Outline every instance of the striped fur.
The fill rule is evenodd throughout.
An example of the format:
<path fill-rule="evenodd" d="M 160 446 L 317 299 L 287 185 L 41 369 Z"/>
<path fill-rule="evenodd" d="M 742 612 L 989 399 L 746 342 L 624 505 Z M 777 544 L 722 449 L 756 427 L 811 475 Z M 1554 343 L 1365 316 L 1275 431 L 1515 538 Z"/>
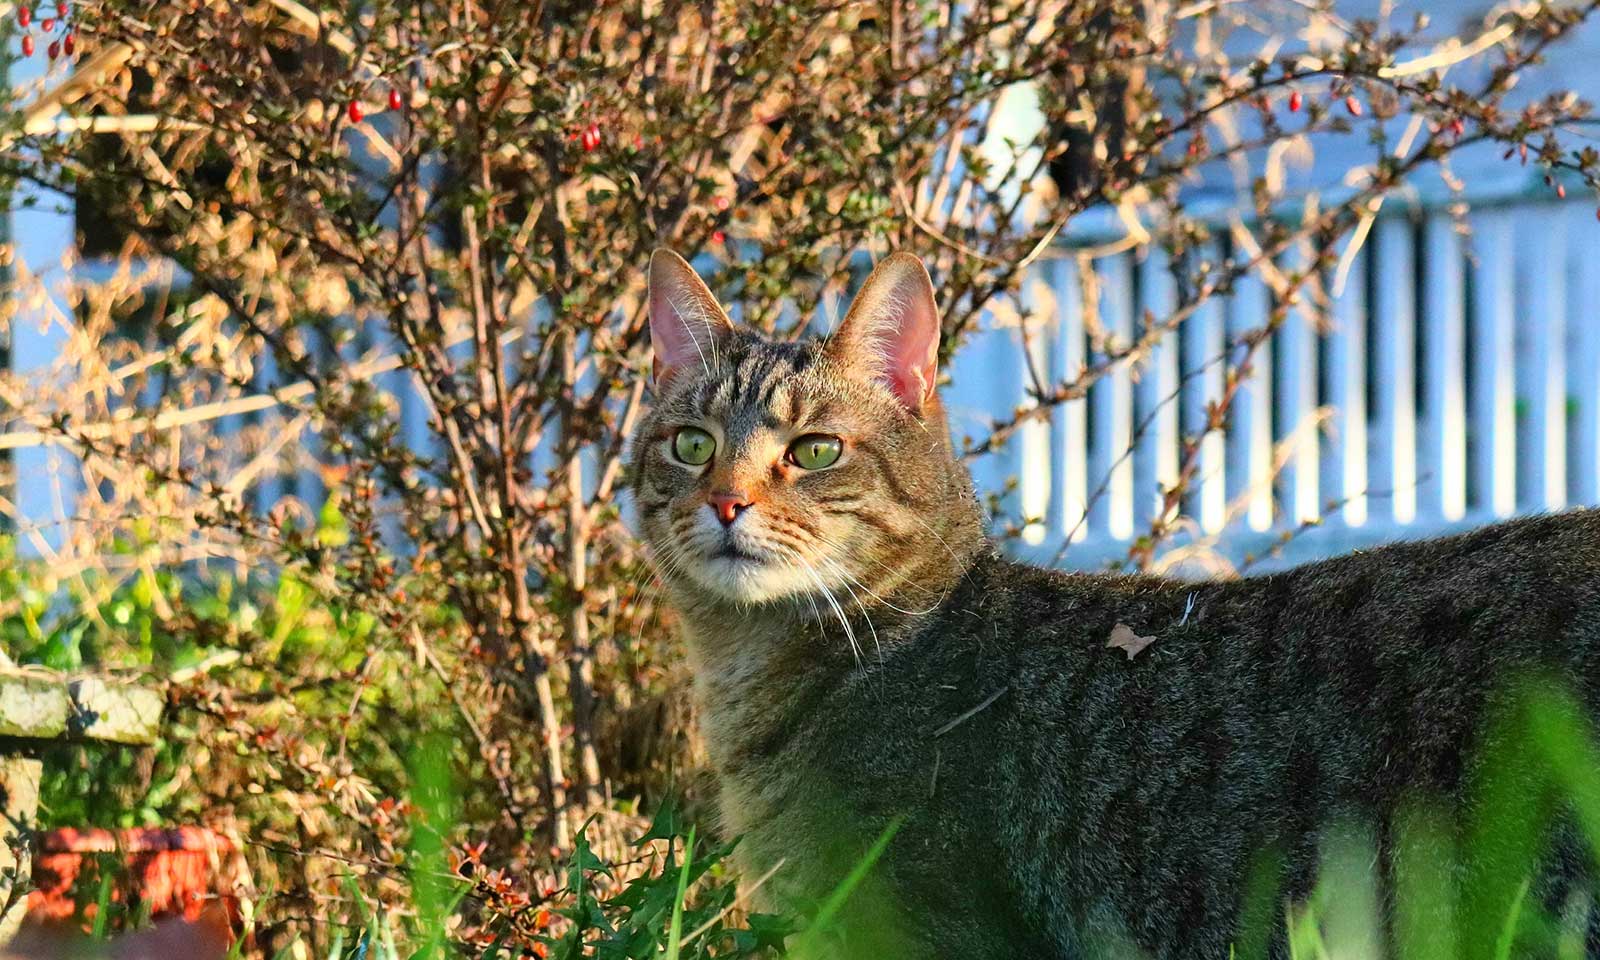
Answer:
<path fill-rule="evenodd" d="M 1573 684 L 1591 717 L 1600 705 L 1600 513 L 1589 511 L 1520 521 L 1446 540 L 1385 548 L 1270 576 L 1196 585 L 1149 577 L 1071 575 L 1007 562 L 987 542 L 969 476 L 954 454 L 936 397 L 914 413 L 872 366 L 843 355 L 872 341 L 777 343 L 728 326 L 716 333 L 715 361 L 667 372 L 635 440 L 633 467 L 639 528 L 684 626 L 708 748 L 722 784 L 722 811 L 751 877 L 779 867 L 761 894 L 771 903 L 801 907 L 826 895 L 887 825 L 905 818 L 881 865 L 847 907 L 840 957 L 1080 958 L 1133 946 L 1154 957 L 1226 957 L 1241 937 L 1240 908 L 1253 859 L 1268 848 L 1280 853 L 1277 893 L 1293 900 L 1310 891 L 1327 827 L 1350 818 L 1384 832 L 1406 799 L 1426 796 L 1451 826 L 1470 821 L 1473 745 L 1508 676 L 1546 668 Z M 807 473 L 783 461 L 785 444 L 810 431 L 839 435 L 846 451 L 836 467 Z M 672 435 L 684 425 L 707 430 L 718 442 L 712 462 L 692 469 L 672 456 Z M 752 506 L 726 531 L 706 506 L 710 491 L 732 485 L 747 493 Z M 1106 643 L 1119 622 L 1156 640 L 1134 659 Z M 1586 871 L 1559 869 L 1534 889 L 1558 905 Z M 728 536 L 770 560 L 730 565 L 712 556 Z M 1504 917 L 1510 904 L 1490 897 L 1463 919 Z M 1268 927 L 1282 951 L 1282 903 L 1269 903 Z M 1392 866 L 1380 848 L 1380 880 Z"/>

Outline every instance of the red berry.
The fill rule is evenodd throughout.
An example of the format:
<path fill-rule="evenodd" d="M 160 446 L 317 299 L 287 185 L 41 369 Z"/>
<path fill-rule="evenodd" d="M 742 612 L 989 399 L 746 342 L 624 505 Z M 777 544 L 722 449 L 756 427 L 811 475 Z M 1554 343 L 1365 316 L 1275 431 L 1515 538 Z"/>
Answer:
<path fill-rule="evenodd" d="M 1464 121 L 1458 117 L 1451 120 L 1451 131 L 1458 138 L 1463 135 L 1465 127 Z"/>
<path fill-rule="evenodd" d="M 388 96 L 388 104 L 390 110 L 399 111 L 403 105 L 403 99 L 399 89 L 395 87 L 391 87 Z"/>
<path fill-rule="evenodd" d="M 1556 187 L 1556 193 L 1559 198 L 1564 199 L 1566 193 L 1564 185 L 1558 184 Z"/>
<path fill-rule="evenodd" d="M 64 53 L 69 56 L 73 55 L 75 51 L 75 31 L 69 31 L 64 37 L 62 41 L 62 48 Z"/>
<path fill-rule="evenodd" d="M 35 50 L 35 44 L 34 37 L 30 34 L 25 34 L 21 40 L 21 51 L 24 57 L 32 56 Z"/>
<path fill-rule="evenodd" d="M 350 122 L 355 123 L 360 123 L 363 119 L 364 113 L 359 101 L 352 100 L 349 104 L 347 112 Z"/>
<path fill-rule="evenodd" d="M 1346 97 L 1345 104 L 1347 111 L 1354 116 L 1361 116 L 1362 112 L 1362 106 L 1355 96 L 1351 95 Z"/>
<path fill-rule="evenodd" d="M 719 196 L 715 198 L 714 203 L 715 207 L 720 211 L 724 211 L 729 208 L 730 202 L 726 196 Z"/>
<path fill-rule="evenodd" d="M 56 26 L 56 19 L 52 18 L 47 18 L 42 21 L 41 26 L 42 31 L 46 33 L 53 32 Z"/>
<path fill-rule="evenodd" d="M 60 45 L 59 41 L 52 41 L 47 47 L 47 54 L 49 59 L 53 61 L 60 55 Z"/>
<path fill-rule="evenodd" d="M 1301 109 L 1302 101 L 1302 96 L 1300 91 L 1296 90 L 1291 92 L 1288 102 L 1290 112 L 1297 112 Z"/>
<path fill-rule="evenodd" d="M 601 142 L 601 135 L 599 125 L 592 122 L 582 133 L 580 142 L 583 148 L 587 153 L 597 149 Z"/>
<path fill-rule="evenodd" d="M 70 8 L 68 2 L 58 2 L 56 9 L 59 17 L 64 19 L 68 16 Z"/>
<path fill-rule="evenodd" d="M 712 237 L 713 241 L 717 243 L 722 243 L 725 241 L 726 237 L 724 232 L 720 230 L 713 232 Z"/>
<path fill-rule="evenodd" d="M 16 19 L 19 26 L 26 29 L 30 24 L 32 19 L 32 11 L 30 7 L 26 6 L 22 6 L 17 9 Z"/>

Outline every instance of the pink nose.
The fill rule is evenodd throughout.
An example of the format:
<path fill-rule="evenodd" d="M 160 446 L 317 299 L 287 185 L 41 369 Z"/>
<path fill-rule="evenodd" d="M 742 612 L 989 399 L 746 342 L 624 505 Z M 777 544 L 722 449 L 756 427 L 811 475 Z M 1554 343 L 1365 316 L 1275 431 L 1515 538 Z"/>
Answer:
<path fill-rule="evenodd" d="M 708 495 L 708 503 L 720 522 L 725 527 L 730 526 L 745 509 L 751 506 L 751 501 L 746 493 L 740 492 L 719 492 Z"/>

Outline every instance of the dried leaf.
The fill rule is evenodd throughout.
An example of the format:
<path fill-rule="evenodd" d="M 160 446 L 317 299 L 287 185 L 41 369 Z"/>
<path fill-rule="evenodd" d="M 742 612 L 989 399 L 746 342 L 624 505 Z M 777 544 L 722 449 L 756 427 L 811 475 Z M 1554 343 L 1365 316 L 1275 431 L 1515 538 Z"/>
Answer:
<path fill-rule="evenodd" d="M 1132 628 L 1120 622 L 1114 626 L 1107 644 L 1107 648 L 1115 648 L 1124 650 L 1127 654 L 1128 659 L 1131 660 L 1155 640 L 1155 636 L 1140 636 Z"/>

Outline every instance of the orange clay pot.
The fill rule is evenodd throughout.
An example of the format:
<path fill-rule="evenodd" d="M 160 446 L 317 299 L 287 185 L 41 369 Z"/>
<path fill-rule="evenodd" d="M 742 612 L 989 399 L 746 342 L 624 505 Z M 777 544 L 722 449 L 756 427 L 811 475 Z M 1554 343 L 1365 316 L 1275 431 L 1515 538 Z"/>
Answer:
<path fill-rule="evenodd" d="M 178 917 L 195 922 L 204 912 L 214 917 L 219 911 L 206 909 L 207 905 L 222 907 L 221 913 L 235 923 L 238 917 L 238 902 L 224 876 L 235 849 L 228 839 L 202 827 L 180 827 L 168 829 L 144 828 L 115 831 L 60 829 L 38 835 L 32 865 L 34 889 L 29 895 L 28 921 L 48 923 L 72 919 L 83 902 L 91 916 L 99 893 L 102 871 L 111 871 L 113 901 L 131 906 L 146 905 L 152 918 Z"/>

